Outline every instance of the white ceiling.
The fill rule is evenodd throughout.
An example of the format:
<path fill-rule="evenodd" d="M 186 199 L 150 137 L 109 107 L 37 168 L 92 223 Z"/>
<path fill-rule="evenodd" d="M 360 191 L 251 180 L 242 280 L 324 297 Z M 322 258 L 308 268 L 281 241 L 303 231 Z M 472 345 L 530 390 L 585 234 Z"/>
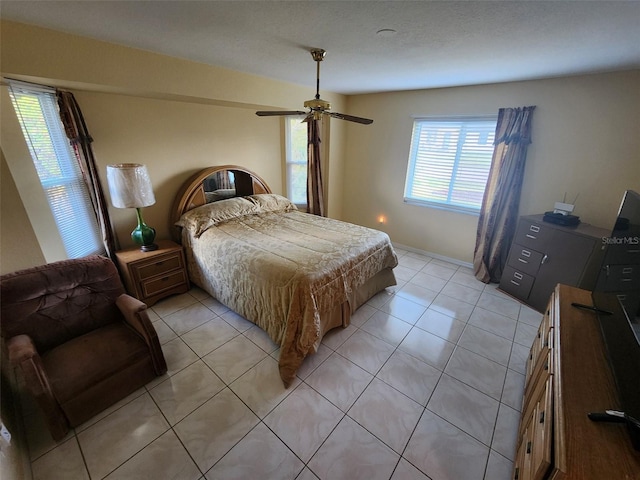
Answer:
<path fill-rule="evenodd" d="M 308 50 L 314 47 L 328 50 L 321 69 L 321 90 L 348 94 L 467 85 L 522 80 L 640 68 L 640 1 L 403 1 L 270 1 L 23 1 L 1 0 L 0 15 L 6 19 L 33 24 L 106 41 L 303 85 L 315 90 L 315 66 Z M 382 29 L 394 29 L 396 35 L 382 36 L 375 33 Z"/>

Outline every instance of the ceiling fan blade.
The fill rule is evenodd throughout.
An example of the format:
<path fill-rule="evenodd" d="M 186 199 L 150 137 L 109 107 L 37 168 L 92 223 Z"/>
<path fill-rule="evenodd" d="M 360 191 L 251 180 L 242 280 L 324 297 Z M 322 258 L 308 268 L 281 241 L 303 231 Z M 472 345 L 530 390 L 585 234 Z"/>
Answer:
<path fill-rule="evenodd" d="M 373 123 L 373 120 L 361 117 L 358 117 L 350 115 L 340 113 L 336 112 L 323 112 L 327 114 L 332 117 L 353 122 L 367 125 Z"/>
<path fill-rule="evenodd" d="M 310 108 L 308 112 L 302 111 L 257 111 L 255 115 L 262 116 L 283 116 L 306 115 L 302 122 L 308 122 L 312 119 L 319 119 L 322 114 L 326 114 L 332 117 L 339 119 L 367 125 L 373 123 L 373 120 L 365 118 L 330 111 L 330 103 L 321 99 L 319 91 L 320 81 L 320 63 L 324 58 L 326 51 L 322 49 L 311 49 L 311 53 L 313 60 L 317 63 L 316 78 L 316 92 L 315 99 L 309 100 L 304 102 L 304 107 Z"/>
<path fill-rule="evenodd" d="M 257 111 L 256 114 L 258 116 L 286 116 L 301 115 L 305 115 L 309 112 L 303 111 Z"/>

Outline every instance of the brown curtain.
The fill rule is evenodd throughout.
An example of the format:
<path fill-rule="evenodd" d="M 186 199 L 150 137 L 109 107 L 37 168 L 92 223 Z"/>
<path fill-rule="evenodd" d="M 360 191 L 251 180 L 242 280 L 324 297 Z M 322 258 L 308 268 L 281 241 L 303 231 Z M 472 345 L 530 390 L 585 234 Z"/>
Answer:
<path fill-rule="evenodd" d="M 230 177 L 230 172 L 226 171 L 221 172 L 216 172 L 215 176 L 217 189 L 231 189 L 232 185 Z"/>
<path fill-rule="evenodd" d="M 99 173 L 91 145 L 93 140 L 87 129 L 81 110 L 74 96 L 71 92 L 56 90 L 57 97 L 61 119 L 68 137 L 75 152 L 78 162 L 91 197 L 93 209 L 102 232 L 103 243 L 106 253 L 110 258 L 115 259 L 115 239 L 111 227 L 107 204 L 101 184 Z"/>
<path fill-rule="evenodd" d="M 307 200 L 308 212 L 320 216 L 325 216 L 324 211 L 323 186 L 321 167 L 320 144 L 319 129 L 318 120 L 311 118 L 307 122 L 308 144 L 307 181 Z"/>
<path fill-rule="evenodd" d="M 500 281 L 516 226 L 528 146 L 531 142 L 531 122 L 535 105 L 521 108 L 503 108 L 499 110 L 495 139 L 495 147 L 490 171 L 485 191 L 478 224 L 474 258 L 474 270 L 476 278 L 485 283 Z"/>

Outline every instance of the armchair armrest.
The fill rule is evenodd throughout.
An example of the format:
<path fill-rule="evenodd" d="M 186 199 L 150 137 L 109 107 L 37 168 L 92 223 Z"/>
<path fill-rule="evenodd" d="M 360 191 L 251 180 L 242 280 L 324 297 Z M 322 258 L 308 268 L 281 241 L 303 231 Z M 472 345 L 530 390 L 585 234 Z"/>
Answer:
<path fill-rule="evenodd" d="M 20 368 L 24 378 L 26 386 L 43 410 L 53 438 L 57 441 L 63 439 L 69 429 L 65 416 L 60 408 L 52 390 L 40 356 L 31 338 L 27 335 L 18 335 L 6 340 L 9 359 L 12 365 Z"/>
<path fill-rule="evenodd" d="M 138 333 L 142 337 L 149 347 L 155 370 L 158 375 L 162 375 L 167 372 L 167 367 L 157 334 L 148 316 L 147 309 L 147 305 L 135 298 L 127 294 L 122 294 L 116 300 L 116 304 L 123 316 L 126 323 Z"/>

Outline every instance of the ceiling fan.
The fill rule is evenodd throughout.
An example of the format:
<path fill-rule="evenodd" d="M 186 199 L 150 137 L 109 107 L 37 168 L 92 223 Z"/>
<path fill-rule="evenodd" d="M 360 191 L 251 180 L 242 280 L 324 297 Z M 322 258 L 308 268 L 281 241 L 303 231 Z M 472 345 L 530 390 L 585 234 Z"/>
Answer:
<path fill-rule="evenodd" d="M 323 114 L 335 118 L 339 119 L 367 125 L 372 123 L 373 120 L 365 118 L 330 111 L 330 103 L 320 98 L 319 90 L 320 76 L 320 63 L 324 58 L 326 51 L 322 49 L 311 49 L 310 52 L 314 61 L 316 61 L 317 65 L 316 94 L 314 99 L 305 101 L 303 106 L 309 109 L 309 111 L 257 111 L 255 115 L 262 116 L 280 116 L 307 115 L 302 122 L 305 122 L 311 119 L 320 120 Z"/>

